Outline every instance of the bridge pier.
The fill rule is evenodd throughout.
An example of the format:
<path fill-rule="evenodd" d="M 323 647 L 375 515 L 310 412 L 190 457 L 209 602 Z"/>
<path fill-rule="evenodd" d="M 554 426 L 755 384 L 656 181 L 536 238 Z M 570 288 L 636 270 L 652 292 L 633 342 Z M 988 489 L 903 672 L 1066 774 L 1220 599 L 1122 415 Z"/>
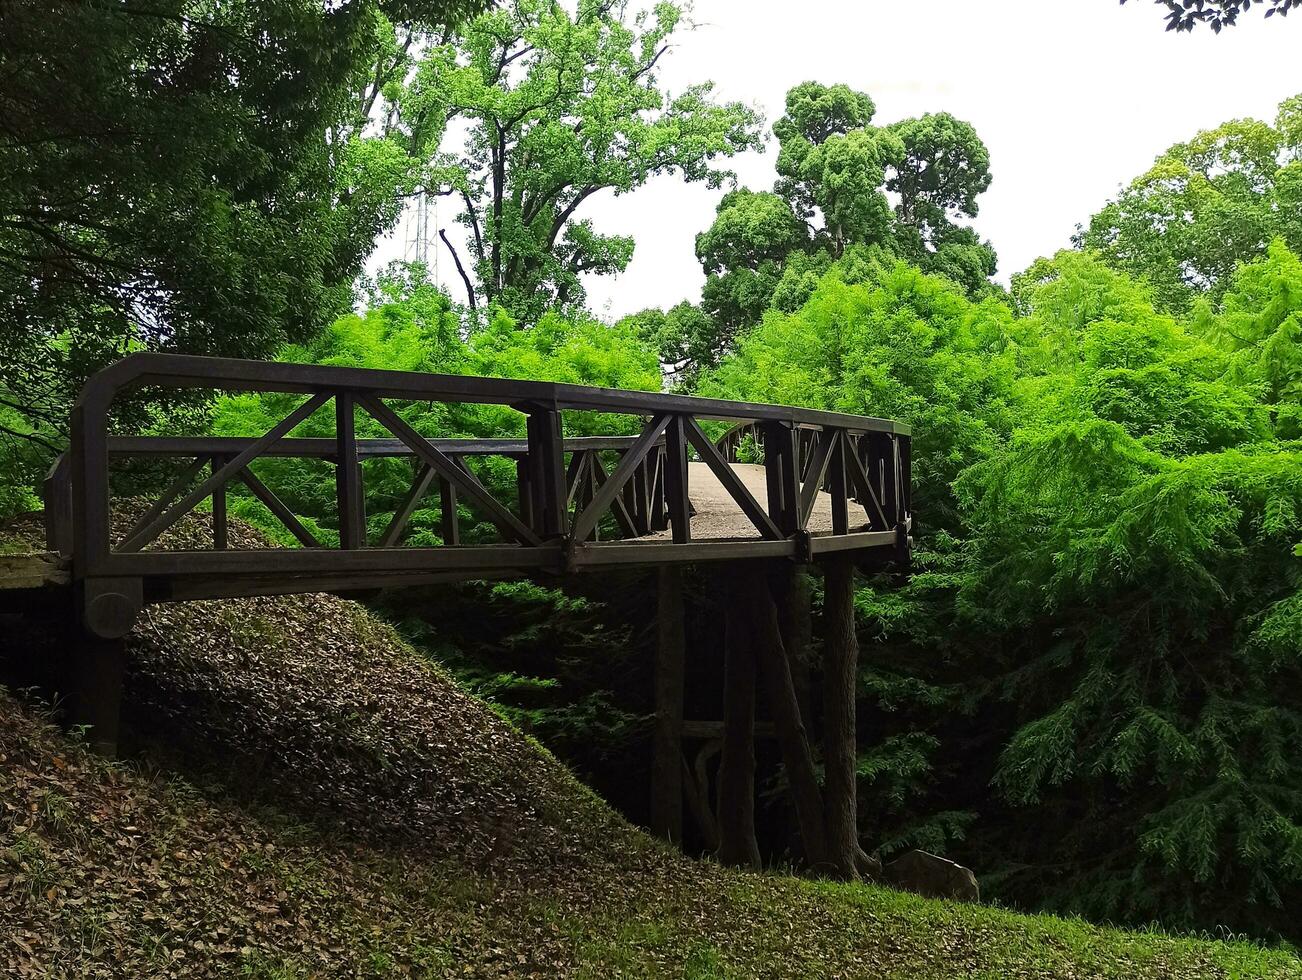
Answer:
<path fill-rule="evenodd" d="M 70 689 L 69 720 L 72 726 L 86 726 L 89 745 L 94 751 L 111 758 L 116 756 L 119 742 L 121 704 L 126 662 L 126 637 L 135 623 L 143 604 L 143 586 L 139 579 L 87 578 L 76 586 L 70 640 Z"/>
<path fill-rule="evenodd" d="M 657 569 L 657 649 L 655 667 L 655 726 L 653 742 L 651 831 L 680 847 L 683 841 L 683 733 L 685 650 L 685 613 L 682 587 L 683 569 L 679 566 L 662 566 Z"/>
<path fill-rule="evenodd" d="M 684 617 L 681 570 L 671 566 L 658 569 L 658 642 L 655 673 L 656 724 L 653 745 L 651 829 L 669 841 L 682 844 L 684 802 L 690 803 L 707 839 L 716 835 L 715 852 L 721 863 L 758 868 L 760 859 L 755 827 L 756 712 L 757 685 L 761 685 L 785 772 L 801 850 L 811 871 L 847 880 L 879 870 L 858 843 L 856 709 L 858 646 L 854 626 L 853 560 L 847 556 L 831 556 L 819 563 L 824 575 L 824 645 L 820 710 L 824 780 L 820 786 L 815 766 L 812 703 L 805 653 L 810 637 L 810 580 L 805 568 L 787 563 L 741 562 L 723 566 L 724 620 L 723 724 L 718 725 L 720 756 L 715 780 L 717 807 L 713 814 L 696 784 L 682 754 L 685 727 L 683 719 Z"/>
<path fill-rule="evenodd" d="M 68 721 L 72 727 L 86 726 L 87 743 L 92 750 L 109 758 L 116 757 L 119 745 L 121 704 L 126 661 L 125 639 L 106 639 L 92 635 L 79 626 L 73 626 L 71 652 L 71 685 Z"/>
<path fill-rule="evenodd" d="M 757 665 L 752 617 L 755 601 L 741 567 L 727 569 L 723 708 L 723 739 L 718 772 L 718 820 L 719 836 L 718 859 L 725 864 L 759 868 L 761 860 L 754 827 L 755 775 L 754 724 Z"/>
<path fill-rule="evenodd" d="M 856 734 L 856 704 L 858 647 L 854 621 L 853 562 L 846 557 L 835 557 L 824 562 L 824 601 L 823 722 L 824 790 L 828 855 L 830 866 L 837 877 L 848 879 L 857 877 L 858 840 L 856 771 L 857 767 Z"/>

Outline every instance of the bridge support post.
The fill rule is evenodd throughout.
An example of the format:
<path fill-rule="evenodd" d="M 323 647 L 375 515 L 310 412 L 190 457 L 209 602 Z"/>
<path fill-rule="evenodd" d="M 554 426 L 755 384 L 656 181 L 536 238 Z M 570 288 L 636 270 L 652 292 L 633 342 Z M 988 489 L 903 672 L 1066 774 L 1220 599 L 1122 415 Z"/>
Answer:
<path fill-rule="evenodd" d="M 120 711 L 126 659 L 125 642 L 122 638 L 106 639 L 92 635 L 79 626 L 73 626 L 71 675 L 72 681 L 68 720 L 74 727 L 86 726 L 88 744 L 94 751 L 109 758 L 117 756 L 120 728 Z"/>
<path fill-rule="evenodd" d="M 125 638 L 133 626 L 143 604 L 142 585 L 139 579 L 89 578 L 77 584 L 77 593 L 70 639 L 71 654 L 69 722 L 76 726 L 87 726 L 90 748 L 109 757 L 116 757 L 119 738 L 120 710 L 126 659 Z"/>
<path fill-rule="evenodd" d="M 802 718 L 808 723 L 812 718 L 812 707 L 809 658 L 812 641 L 812 619 L 811 614 L 812 580 L 806 566 L 780 561 L 773 570 L 772 581 L 783 645 L 786 652 L 795 695 Z"/>
<path fill-rule="evenodd" d="M 754 776 L 756 763 L 754 747 L 754 718 L 756 686 L 756 662 L 751 617 L 753 599 L 748 594 L 743 567 L 726 568 L 728 587 L 726 591 L 723 720 L 724 724 L 723 741 L 718 773 L 718 816 L 719 838 L 718 859 L 725 864 L 758 868 L 761 860 L 754 825 Z"/>
<path fill-rule="evenodd" d="M 825 645 L 823 667 L 824 798 L 827 834 L 828 862 L 834 874 L 845 879 L 856 878 L 859 859 L 856 776 L 856 701 L 858 649 L 854 620 L 852 561 L 846 557 L 833 556 L 824 563 L 825 579 Z"/>
<path fill-rule="evenodd" d="M 685 621 L 681 566 L 671 565 L 657 568 L 658 602 L 657 635 L 658 639 L 655 669 L 655 726 L 653 742 L 651 830 L 674 844 L 682 845 L 683 781 L 682 732 L 684 705 Z"/>
<path fill-rule="evenodd" d="M 803 715 L 798 701 L 791 670 L 792 653 L 784 642 L 779 620 L 779 609 L 770 586 L 770 577 L 752 561 L 747 577 L 747 592 L 753 597 L 748 614 L 751 621 L 757 656 L 785 772 L 807 864 L 812 868 L 822 868 L 826 862 L 824 811 Z M 778 585 L 790 583 L 790 577 L 774 577 Z M 789 597 L 780 593 L 779 599 L 785 606 Z"/>

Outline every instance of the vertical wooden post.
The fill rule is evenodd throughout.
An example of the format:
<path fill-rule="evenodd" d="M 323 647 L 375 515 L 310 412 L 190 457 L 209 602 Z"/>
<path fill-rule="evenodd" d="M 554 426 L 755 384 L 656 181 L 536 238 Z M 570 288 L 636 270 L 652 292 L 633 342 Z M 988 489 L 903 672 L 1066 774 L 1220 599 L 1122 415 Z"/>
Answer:
<path fill-rule="evenodd" d="M 825 563 L 825 645 L 823 665 L 824 716 L 823 720 L 825 780 L 824 801 L 827 829 L 828 862 L 835 874 L 846 879 L 855 878 L 858 845 L 856 783 L 856 698 L 858 650 L 854 619 L 853 592 L 853 564 L 843 556 L 832 556 Z"/>
<path fill-rule="evenodd" d="M 771 577 L 778 614 L 779 623 L 799 709 L 808 726 L 813 720 L 810 673 L 810 651 L 812 643 L 812 617 L 811 613 L 812 581 L 806 567 L 786 562 L 778 562 Z"/>
<path fill-rule="evenodd" d="M 633 489 L 633 500 L 631 514 L 639 534 L 645 535 L 651 532 L 651 506 L 650 502 L 652 474 L 652 453 L 648 455 L 639 466 L 631 482 Z"/>
<path fill-rule="evenodd" d="M 690 539 L 690 507 L 688 481 L 688 448 L 682 416 L 674 416 L 665 431 L 666 444 L 665 471 L 665 490 L 674 543 L 687 543 Z"/>
<path fill-rule="evenodd" d="M 803 717 L 797 699 L 790 668 L 790 656 L 783 643 L 777 609 L 767 576 L 757 562 L 748 562 L 745 589 L 752 597 L 751 612 L 757 655 L 798 825 L 807 863 L 812 868 L 822 868 L 826 861 L 826 843 L 823 806 Z"/>
<path fill-rule="evenodd" d="M 212 511 L 213 545 L 215 550 L 226 550 L 228 545 L 227 488 L 224 484 L 214 489 L 212 497 Z M 225 458 L 215 455 L 211 458 L 210 469 L 215 474 L 226 462 Z"/>
<path fill-rule="evenodd" d="M 88 728 L 88 743 L 95 752 L 110 758 L 117 757 L 120 729 L 120 708 L 125 668 L 125 642 L 121 639 L 101 639 L 82 632 L 75 643 L 73 673 L 75 687 L 72 694 L 71 717 L 72 724 Z"/>
<path fill-rule="evenodd" d="M 355 396 L 350 392 L 338 392 L 335 396 L 336 418 L 336 483 L 339 524 L 340 548 L 345 550 L 363 548 L 366 544 L 365 504 L 363 494 L 361 466 L 358 455 L 355 428 Z"/>
<path fill-rule="evenodd" d="M 441 532 L 445 546 L 456 546 L 460 544 L 459 533 L 459 524 L 457 512 L 457 492 L 455 487 L 447 478 L 439 477 Z"/>
<path fill-rule="evenodd" d="M 799 497 L 799 484 L 796 455 L 797 433 L 790 425 L 779 423 L 766 423 L 761 426 L 764 447 L 769 513 L 784 535 L 791 535 L 798 530 L 797 504 Z"/>
<path fill-rule="evenodd" d="M 843 431 L 829 432 L 829 438 L 836 439 L 829 462 L 827 472 L 828 489 L 831 496 L 832 530 L 834 535 L 843 535 L 848 533 L 848 508 L 846 464 L 844 454 L 851 450 L 848 444 L 848 439 Z"/>
<path fill-rule="evenodd" d="M 566 486 L 560 413 L 552 409 L 530 408 L 527 417 L 528 461 L 530 491 L 532 495 L 532 508 L 533 528 L 543 539 L 561 536 L 567 529 L 566 517 L 568 496 Z"/>
<path fill-rule="evenodd" d="M 527 458 L 516 458 L 517 488 L 522 521 L 531 528 L 535 527 L 534 518 L 534 497 L 529 464 Z"/>
<path fill-rule="evenodd" d="M 665 478 L 666 466 L 665 455 L 663 451 L 653 449 L 648 461 L 651 466 L 651 475 L 650 530 L 655 531 L 663 531 L 669 526 L 666 508 L 666 499 Z"/>
<path fill-rule="evenodd" d="M 682 844 L 683 782 L 682 730 L 684 705 L 685 621 L 681 566 L 671 565 L 657 569 L 658 601 L 657 635 L 658 639 L 655 669 L 655 726 L 653 742 L 651 830 L 674 844 Z"/>
<path fill-rule="evenodd" d="M 754 825 L 754 723 L 756 664 L 749 608 L 743 578 L 738 569 L 728 567 L 725 618 L 725 651 L 723 711 L 724 731 L 718 774 L 718 821 L 720 842 L 717 857 L 722 863 L 757 868 L 761 865 Z"/>

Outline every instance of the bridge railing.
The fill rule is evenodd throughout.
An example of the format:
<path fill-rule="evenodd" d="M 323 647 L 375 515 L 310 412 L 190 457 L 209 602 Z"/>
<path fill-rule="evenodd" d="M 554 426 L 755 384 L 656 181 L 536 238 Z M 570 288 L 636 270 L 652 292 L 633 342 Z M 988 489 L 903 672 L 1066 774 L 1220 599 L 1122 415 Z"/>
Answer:
<path fill-rule="evenodd" d="M 139 353 L 108 367 L 88 381 L 72 414 L 70 447 L 45 483 L 50 548 L 71 554 L 74 580 L 83 588 L 86 625 L 104 637 L 124 633 L 143 603 L 163 600 L 351 588 L 619 564 L 643 564 L 782 556 L 807 560 L 826 550 L 871 550 L 896 560 L 908 557 L 910 430 L 887 420 L 786 407 L 554 383 Z M 234 438 L 110 434 L 110 410 L 122 392 L 141 388 L 300 393 L 304 398 L 282 420 L 258 437 Z M 322 460 L 334 466 L 339 544 L 326 547 L 249 465 L 270 456 Z M 523 440 L 452 440 L 416 430 L 392 404 L 419 401 L 505 405 L 526 416 Z M 110 473 L 113 462 L 126 456 L 185 461 L 181 475 L 128 525 L 114 520 Z M 756 530 L 751 538 L 694 540 L 689 461 L 703 462 Z M 226 492 L 237 481 L 289 530 L 301 547 L 240 550 L 229 546 Z M 376 541 L 368 538 L 361 462 L 376 457 L 406 457 L 413 462 L 412 484 Z M 205 501 L 211 501 L 212 547 L 199 550 L 158 550 L 159 538 Z M 620 414 L 637 418 L 637 435 L 564 437 L 564 417 L 573 412 Z M 514 501 L 501 501 L 478 477 L 466 459 L 490 455 L 515 459 L 518 495 Z M 441 496 L 441 547 L 404 545 L 404 532 L 423 499 L 436 491 Z M 731 464 L 746 435 L 762 448 L 766 492 L 758 500 Z M 496 526 L 499 542 L 463 544 L 456 515 L 460 503 Z M 336 432 L 329 438 L 295 438 L 293 430 L 327 405 L 333 408 Z M 810 534 L 809 521 L 820 490 L 831 495 L 831 530 Z M 356 413 L 364 412 L 390 434 L 381 440 L 357 437 Z M 741 424 L 715 443 L 700 423 L 716 420 Z M 619 540 L 598 541 L 601 525 L 612 521 Z M 851 521 L 849 501 L 861 504 L 867 520 Z"/>

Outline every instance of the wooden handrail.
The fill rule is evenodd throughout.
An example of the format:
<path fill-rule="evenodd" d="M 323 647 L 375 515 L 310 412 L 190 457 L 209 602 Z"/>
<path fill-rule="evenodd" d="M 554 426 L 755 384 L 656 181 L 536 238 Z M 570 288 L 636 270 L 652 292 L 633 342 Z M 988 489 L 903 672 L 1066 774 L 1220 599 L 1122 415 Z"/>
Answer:
<path fill-rule="evenodd" d="M 543 382 L 138 353 L 113 364 L 89 379 L 73 412 L 69 451 L 45 480 L 49 547 L 72 555 L 73 579 L 81 584 L 86 624 L 93 631 L 118 630 L 142 602 L 328 588 L 370 588 L 407 582 L 521 574 L 530 569 L 560 572 L 613 564 L 640 565 L 783 557 L 808 561 L 825 552 L 852 551 L 902 562 L 908 556 L 910 429 L 888 420 L 807 409 Z M 109 434 L 109 415 L 118 394 L 141 387 L 302 393 L 308 397 L 287 419 L 258 437 Z M 323 460 L 339 472 L 340 547 L 324 547 L 279 497 L 248 469 L 253 462 L 268 457 Z M 402 416 L 402 402 L 501 404 L 525 416 L 526 437 L 512 439 L 450 439 L 419 432 Z M 189 466 L 120 543 L 114 543 L 110 470 L 116 459 L 173 459 Z M 225 524 L 227 489 L 232 482 L 243 482 L 304 547 L 231 551 Z M 413 484 L 372 547 L 365 514 L 361 462 L 378 458 L 411 458 Z M 753 539 L 694 536 L 690 480 L 712 478 L 757 529 Z M 151 543 L 208 496 L 214 503 L 213 548 L 184 552 L 147 550 Z M 563 436 L 564 415 L 572 411 L 608 413 L 636 418 L 641 435 Z M 515 459 L 518 484 L 516 510 L 481 483 L 465 460 L 488 455 Z M 436 486 L 441 501 L 443 546 L 403 547 L 400 541 L 409 521 Z M 767 499 L 758 499 L 734 470 L 737 446 L 748 431 L 765 450 Z M 456 512 L 458 501 L 490 520 L 504 536 L 500 543 L 461 544 Z M 338 421 L 335 437 L 298 437 L 291 430 L 331 401 Z M 351 419 L 354 405 L 389 432 L 386 438 L 356 438 Z M 809 520 L 820 491 L 829 491 L 832 530 L 809 531 Z M 699 424 L 703 420 L 739 422 L 712 444 Z M 868 523 L 849 521 L 849 500 L 865 503 Z M 603 524 L 624 540 L 601 540 Z M 697 471 L 688 469 L 694 452 L 704 465 Z M 206 464 L 213 472 L 192 486 Z M 656 536 L 671 526 L 672 540 Z"/>

